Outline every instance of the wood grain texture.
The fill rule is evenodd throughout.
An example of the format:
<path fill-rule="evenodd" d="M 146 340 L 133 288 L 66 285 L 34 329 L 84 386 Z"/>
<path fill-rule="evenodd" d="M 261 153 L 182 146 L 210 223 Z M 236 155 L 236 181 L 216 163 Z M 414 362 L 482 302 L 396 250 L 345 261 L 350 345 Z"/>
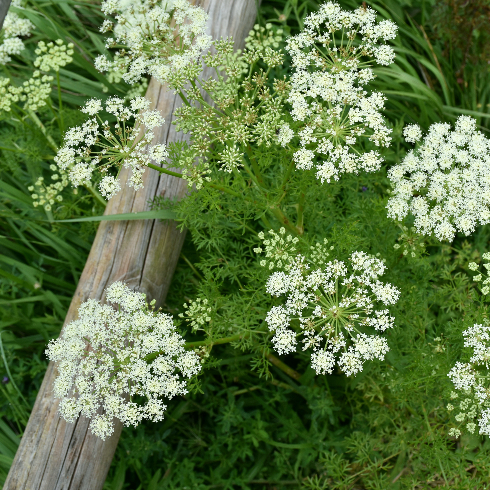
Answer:
<path fill-rule="evenodd" d="M 89 420 L 81 416 L 74 424 L 69 424 L 58 417 L 58 402 L 53 396 L 53 383 L 56 376 L 56 366 L 50 362 L 19 447 L 4 486 L 3 490 L 102 490 L 123 426 L 117 421 L 114 434 L 104 442 L 88 431 Z M 122 280 L 130 286 L 147 293 L 149 298 L 157 300 L 157 304 L 162 303 L 167 293 L 184 239 L 184 234 L 177 230 L 174 222 L 159 222 L 155 220 L 105 222 L 100 224 L 89 256 L 65 320 L 65 325 L 76 319 L 78 306 L 88 298 L 103 299 L 104 289 L 114 281 Z M 203 0 L 199 3 L 210 15 L 208 32 L 215 38 L 232 36 L 240 48 L 256 17 L 256 0 Z M 187 191 L 186 183 L 181 179 L 157 173 L 153 170 L 146 170 L 144 177 L 144 188 L 136 192 L 122 185 L 123 190 L 109 202 L 105 214 L 114 214 L 148 210 L 148 201 L 158 195 L 163 195 L 167 198 L 181 198 Z M 171 124 L 173 110 L 180 104 L 178 97 L 161 87 L 159 83 L 151 80 L 147 93 L 152 108 L 159 109 L 167 122 L 157 135 L 154 142 L 166 142 L 181 139 Z M 123 171 L 121 175 L 122 184 L 128 177 L 128 173 Z"/>
<path fill-rule="evenodd" d="M 10 6 L 11 0 L 0 0 L 0 29 L 2 28 L 5 18 L 8 12 Z"/>

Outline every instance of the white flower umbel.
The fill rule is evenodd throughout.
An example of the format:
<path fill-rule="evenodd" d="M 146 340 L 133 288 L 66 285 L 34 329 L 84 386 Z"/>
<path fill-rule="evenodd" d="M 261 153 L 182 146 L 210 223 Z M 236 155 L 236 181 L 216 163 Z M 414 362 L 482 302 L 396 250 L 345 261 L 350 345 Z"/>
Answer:
<path fill-rule="evenodd" d="M 150 102 L 143 97 L 136 97 L 130 101 L 129 107 L 124 104 L 124 100 L 117 97 L 109 97 L 105 103 L 105 109 L 99 99 L 89 100 L 81 110 L 91 117 L 83 125 L 71 128 L 65 133 L 63 145 L 58 152 L 54 160 L 61 169 L 69 169 L 69 177 L 74 187 L 90 183 L 93 171 L 97 168 L 102 172 L 107 172 L 110 167 L 114 167 L 118 170 L 122 167 L 131 168 L 130 186 L 137 190 L 143 187 L 142 176 L 147 165 L 161 163 L 167 155 L 167 147 L 163 144 L 150 145 L 154 137 L 154 130 L 165 122 L 158 110 L 148 110 Z M 99 184 L 101 194 L 108 199 L 114 196 L 121 188 L 119 180 L 112 176 L 105 176 Z M 112 127 L 98 115 L 104 110 L 117 118 L 116 124 Z"/>
<path fill-rule="evenodd" d="M 106 289 L 106 300 L 118 308 L 90 299 L 79 307 L 79 318 L 66 326 L 59 338 L 50 342 L 46 351 L 50 360 L 58 363 L 58 375 L 54 384 L 54 395 L 61 400 L 59 408 L 60 414 L 66 421 L 72 422 L 80 415 L 91 418 L 90 429 L 97 436 L 103 439 L 111 435 L 114 429 L 113 418 L 117 418 L 125 425 L 137 425 L 144 419 L 155 421 L 162 420 L 166 407 L 162 401 L 162 397 L 170 398 L 187 393 L 185 379 L 197 374 L 201 368 L 197 354 L 184 348 L 185 341 L 175 329 L 171 316 L 155 311 L 146 303 L 144 294 L 132 291 L 121 282 L 116 282 Z"/>
<path fill-rule="evenodd" d="M 397 239 L 397 243 L 393 246 L 395 250 L 399 250 L 403 256 L 408 256 L 413 258 L 421 256 L 425 251 L 425 245 L 423 237 L 418 233 L 415 227 L 408 228 L 408 227 L 400 224 L 399 227 L 401 228 L 402 232 Z"/>
<path fill-rule="evenodd" d="M 60 68 L 65 66 L 73 60 L 72 56 L 74 52 L 73 48 L 74 46 L 72 42 L 67 45 L 66 46 L 60 38 L 54 42 L 45 43 L 44 41 L 39 41 L 35 52 L 38 56 L 34 62 L 34 66 L 39 68 L 41 71 L 48 72 L 52 70 L 58 72 Z"/>
<path fill-rule="evenodd" d="M 179 317 L 184 319 L 191 325 L 193 333 L 200 330 L 211 321 L 212 309 L 209 305 L 208 299 L 199 297 L 194 300 L 190 300 L 188 305 L 184 303 L 185 312 L 179 314 Z"/>
<path fill-rule="evenodd" d="M 0 77 L 0 111 L 11 112 L 11 106 L 19 101 L 23 95 L 23 88 L 19 87 L 11 86 L 10 79 L 6 78 Z"/>
<path fill-rule="evenodd" d="M 487 253 L 483 253 L 482 258 L 485 262 L 484 262 L 483 266 L 486 272 L 479 271 L 479 265 L 474 262 L 468 263 L 468 268 L 472 271 L 476 273 L 472 278 L 474 282 L 476 282 L 478 287 L 483 295 L 487 295 L 490 294 L 490 278 L 489 274 L 490 266 L 490 252 L 485 252 Z"/>
<path fill-rule="evenodd" d="M 28 190 L 32 193 L 31 196 L 33 200 L 33 207 L 43 206 L 46 211 L 51 211 L 54 204 L 63 201 L 62 191 L 69 185 L 68 173 L 59 169 L 54 164 L 50 164 L 50 168 L 52 172 L 51 177 L 53 182 L 47 186 L 42 176 L 38 178 L 33 186 L 29 186 Z"/>
<path fill-rule="evenodd" d="M 408 153 L 401 163 L 390 168 L 388 175 L 392 183 L 393 195 L 387 203 L 388 216 L 401 221 L 410 213 L 415 216 L 414 225 L 418 232 L 425 235 L 434 235 L 440 240 L 452 241 L 457 231 L 470 235 L 478 225 L 490 223 L 490 141 L 476 127 L 476 120 L 468 116 L 459 116 L 453 131 L 448 123 L 438 123 L 431 125 L 427 134 L 416 149 Z"/>
<path fill-rule="evenodd" d="M 332 373 L 336 363 L 347 376 L 354 375 L 361 371 L 366 360 L 383 359 L 389 349 L 386 340 L 381 335 L 387 328 L 392 328 L 394 319 L 385 307 L 396 303 L 399 297 L 399 290 L 390 284 L 382 283 L 379 279 L 386 269 L 383 262 L 362 252 L 354 252 L 347 263 L 336 260 L 327 262 L 320 268 L 312 270 L 300 254 L 287 272 L 275 272 L 269 277 L 266 287 L 267 292 L 276 297 L 285 296 L 285 304 L 271 308 L 266 317 L 266 322 L 274 335 L 272 341 L 276 350 L 282 354 L 296 351 L 298 338 L 302 337 L 303 350 L 312 349 L 312 366 L 318 374 Z"/>
<path fill-rule="evenodd" d="M 288 269 L 294 261 L 297 254 L 296 244 L 298 243 L 299 239 L 286 233 L 285 227 L 281 227 L 278 234 L 273 230 L 269 230 L 267 238 L 264 232 L 259 232 L 258 237 L 263 242 L 264 248 L 258 247 L 253 249 L 255 253 L 260 254 L 265 251 L 265 258 L 259 262 L 262 267 L 267 266 L 270 270 L 275 268 L 280 269 Z"/>
<path fill-rule="evenodd" d="M 459 435 L 464 428 L 471 433 L 475 432 L 477 422 L 480 434 L 490 436 L 490 386 L 489 382 L 490 348 L 490 327 L 487 320 L 482 324 L 476 324 L 463 331 L 464 346 L 472 349 L 473 353 L 468 362 L 457 362 L 448 374 L 456 390 L 451 397 L 454 401 L 447 407 L 452 411 L 456 404 L 460 411 L 454 416 L 459 425 L 458 429 L 452 431 L 450 435 Z"/>
<path fill-rule="evenodd" d="M 102 10 L 106 15 L 115 15 L 116 23 L 106 20 L 101 27 L 101 32 L 114 31 L 114 37 L 107 40 L 106 47 L 110 48 L 116 45 L 124 45 L 125 49 L 117 51 L 113 61 L 102 55 L 95 60 L 95 67 L 101 71 L 116 69 L 124 73 L 123 79 L 132 85 L 148 74 L 178 90 L 190 79 L 194 79 L 201 71 L 200 55 L 211 46 L 211 37 L 205 34 L 206 25 L 208 16 L 202 8 L 194 6 L 187 0 L 156 1 L 152 0 L 144 0 L 132 3 L 115 0 L 105 0 L 102 4 Z"/>
<path fill-rule="evenodd" d="M 379 169 L 382 161 L 380 154 L 375 149 L 364 153 L 357 144 L 364 138 L 379 146 L 389 146 L 391 132 L 380 113 L 384 106 L 385 97 L 379 93 L 368 94 L 363 87 L 375 77 L 369 66 L 374 62 L 384 65 L 390 65 L 394 59 L 394 50 L 383 42 L 396 37 L 397 26 L 389 20 L 376 23 L 374 11 L 367 7 L 361 7 L 354 11 L 343 11 L 337 3 L 327 2 L 318 11 L 306 17 L 303 31 L 288 39 L 286 48 L 292 57 L 293 73 L 291 77 L 291 88 L 288 100 L 292 105 L 292 118 L 300 123 L 299 135 L 301 148 L 293 156 L 298 168 L 306 170 L 316 167 L 317 177 L 321 182 L 335 180 L 343 173 L 356 173 L 360 170 L 371 172 Z M 285 134 L 280 134 L 280 141 L 288 141 Z"/>
<path fill-rule="evenodd" d="M 11 55 L 19 55 L 25 48 L 21 37 L 27 37 L 35 27 L 28 19 L 21 18 L 15 12 L 8 12 L 4 20 L 3 26 L 0 34 L 3 39 L 0 45 L 0 65 L 4 65 L 11 61 Z"/>

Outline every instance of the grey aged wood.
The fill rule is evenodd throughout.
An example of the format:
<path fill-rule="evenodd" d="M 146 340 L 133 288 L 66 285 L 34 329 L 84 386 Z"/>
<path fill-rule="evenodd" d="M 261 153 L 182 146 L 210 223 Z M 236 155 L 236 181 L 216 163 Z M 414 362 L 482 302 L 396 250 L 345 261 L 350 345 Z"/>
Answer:
<path fill-rule="evenodd" d="M 10 6 L 11 0 L 0 0 L 0 29 L 2 28 L 4 20 L 8 12 Z"/>
<path fill-rule="evenodd" d="M 56 366 L 50 362 L 27 426 L 3 489 L 8 490 L 98 490 L 102 488 L 123 427 L 117 422 L 115 433 L 104 442 L 88 431 L 89 420 L 82 417 L 72 424 L 65 423 L 57 413 L 58 403 L 51 392 L 56 374 Z M 100 223 L 93 245 L 66 318 L 65 325 L 75 319 L 79 305 L 88 298 L 102 298 L 104 289 L 114 281 L 121 280 L 145 292 L 160 303 L 164 300 L 183 244 L 184 234 L 179 232 L 173 222 L 164 223 L 153 220 L 107 222 Z M 215 38 L 233 36 L 239 48 L 253 24 L 256 14 L 256 0 L 203 0 L 199 3 L 210 14 L 209 33 Z M 135 192 L 123 185 L 123 190 L 108 204 L 105 214 L 113 214 L 148 210 L 148 200 L 160 194 L 168 198 L 181 197 L 188 191 L 183 180 L 147 170 L 144 177 L 144 189 Z M 152 101 L 152 108 L 159 108 L 167 122 L 155 139 L 161 142 L 174 141 L 179 138 L 170 124 L 174 109 L 179 103 L 178 98 L 152 80 L 146 96 Z M 122 180 L 127 179 L 127 173 L 123 172 Z"/>

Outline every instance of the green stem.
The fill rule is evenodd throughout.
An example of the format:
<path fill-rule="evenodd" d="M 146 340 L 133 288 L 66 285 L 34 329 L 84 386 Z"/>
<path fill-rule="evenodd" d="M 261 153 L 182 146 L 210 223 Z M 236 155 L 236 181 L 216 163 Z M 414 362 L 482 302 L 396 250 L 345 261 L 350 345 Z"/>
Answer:
<path fill-rule="evenodd" d="M 158 171 L 158 172 L 176 177 L 181 178 L 182 178 L 182 174 L 178 173 L 179 172 L 174 172 L 150 163 L 146 163 L 148 167 Z"/>
<path fill-rule="evenodd" d="M 264 349 L 263 354 L 271 363 L 282 371 L 290 377 L 296 381 L 300 381 L 301 374 L 288 366 L 282 361 L 271 353 Z"/>
<path fill-rule="evenodd" d="M 182 252 L 180 255 L 186 263 L 191 269 L 198 278 L 202 281 L 204 281 L 204 280 L 203 276 L 199 273 L 195 267 L 187 258 Z"/>
<path fill-rule="evenodd" d="M 105 207 L 107 204 L 107 202 L 97 190 L 90 184 L 83 185 L 88 191 L 95 199 L 100 204 Z"/>
<path fill-rule="evenodd" d="M 191 106 L 187 99 L 182 92 L 183 91 L 179 91 L 178 94 L 180 98 L 181 98 L 185 105 L 189 107 Z"/>
<path fill-rule="evenodd" d="M 252 152 L 251 148 L 249 144 L 247 144 L 246 150 L 248 158 L 251 163 L 252 167 L 253 170 L 258 183 L 262 186 L 263 186 L 264 182 L 263 178 L 259 169 L 256 159 L 252 157 Z"/>
<path fill-rule="evenodd" d="M 25 152 L 23 150 L 11 148 L 5 147 L 0 147 L 0 150 L 5 151 L 17 152 L 21 153 Z"/>
<path fill-rule="evenodd" d="M 215 184 L 208 184 L 209 186 L 213 188 L 229 194 L 233 196 L 241 199 L 248 202 L 253 203 L 255 203 L 254 202 L 242 195 L 225 187 L 220 186 Z"/>
<path fill-rule="evenodd" d="M 290 231 L 297 235 L 302 235 L 302 229 L 301 231 L 292 224 L 291 221 L 284 213 L 280 208 L 270 208 L 270 212 L 276 217 L 276 219 Z"/>
<path fill-rule="evenodd" d="M 52 212 L 45 209 L 45 211 L 47 218 L 50 223 L 54 222 L 54 218 Z"/>
<path fill-rule="evenodd" d="M 301 192 L 299 201 L 298 206 L 298 213 L 296 227 L 301 235 L 304 233 L 304 213 L 305 197 L 305 193 Z"/>
<path fill-rule="evenodd" d="M 60 78 L 59 71 L 57 71 L 56 74 L 57 82 L 58 96 L 59 108 L 58 106 L 60 125 L 61 133 L 64 133 L 64 123 L 62 111 L 62 100 L 61 93 Z"/>
<path fill-rule="evenodd" d="M 240 334 L 236 334 L 232 336 L 214 340 L 210 339 L 201 341 L 190 342 L 186 342 L 185 347 L 188 348 L 193 348 L 201 346 L 212 345 L 217 345 L 234 342 L 250 335 L 249 333 L 242 333 Z"/>
<path fill-rule="evenodd" d="M 47 140 L 50 147 L 56 152 L 58 151 L 58 147 L 53 139 L 48 133 L 45 127 L 35 113 L 30 109 L 27 112 L 32 121 L 36 124 L 43 134 Z"/>
<path fill-rule="evenodd" d="M 254 202 L 245 197 L 229 189 L 215 184 L 209 183 L 208 186 L 221 191 L 229 194 L 233 196 L 249 202 Z M 169 175 L 180 178 L 182 178 L 182 174 L 168 170 L 150 163 L 148 163 L 147 166 L 161 173 Z"/>
<path fill-rule="evenodd" d="M 294 168 L 294 161 L 291 157 L 291 161 L 285 176 L 282 186 L 283 190 L 285 190 L 285 187 L 289 179 Z"/>

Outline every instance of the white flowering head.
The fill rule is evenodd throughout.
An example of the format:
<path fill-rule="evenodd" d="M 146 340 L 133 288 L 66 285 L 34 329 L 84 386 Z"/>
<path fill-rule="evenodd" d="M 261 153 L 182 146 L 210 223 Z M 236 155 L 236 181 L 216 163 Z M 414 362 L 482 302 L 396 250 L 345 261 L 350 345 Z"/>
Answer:
<path fill-rule="evenodd" d="M 476 274 L 472 276 L 472 279 L 476 284 L 478 288 L 484 296 L 490 294 L 490 278 L 489 274 L 490 266 L 490 252 L 485 252 L 482 256 L 483 262 L 483 271 L 480 271 L 479 266 L 476 262 L 472 262 L 468 264 L 468 269 Z"/>
<path fill-rule="evenodd" d="M 416 150 L 410 151 L 400 164 L 393 166 L 388 173 L 393 189 L 393 195 L 388 202 L 388 216 L 401 222 L 410 212 L 415 218 L 414 225 L 418 232 L 425 235 L 434 235 L 440 240 L 452 241 L 457 231 L 461 232 L 468 236 L 473 233 L 477 225 L 490 223 L 490 141 L 476 127 L 476 121 L 468 116 L 459 116 L 453 131 L 447 123 L 432 124 L 427 134 Z"/>
<path fill-rule="evenodd" d="M 136 97 L 130 101 L 129 108 L 119 97 L 110 97 L 105 102 L 105 107 L 99 99 L 89 100 L 81 110 L 91 116 L 83 125 L 71 128 L 65 133 L 63 146 L 59 150 L 54 160 L 60 169 L 69 171 L 69 178 L 74 187 L 89 183 L 96 168 L 105 174 L 111 166 L 117 169 L 122 167 L 131 169 L 130 186 L 137 190 L 143 187 L 142 176 L 147 165 L 161 163 L 168 155 L 166 146 L 162 144 L 151 145 L 155 129 L 165 123 L 158 110 L 149 110 L 149 101 L 143 97 Z M 119 180 L 113 176 L 105 175 L 99 185 L 100 193 L 109 200 L 121 189 Z M 112 127 L 98 115 L 104 111 L 116 117 L 117 123 Z M 145 131 L 140 131 L 143 125 Z"/>
<path fill-rule="evenodd" d="M 284 33 L 283 29 L 274 29 L 273 25 L 268 22 L 265 26 L 261 26 L 258 24 L 254 25 L 253 29 L 249 31 L 249 34 L 245 40 L 245 49 L 251 52 L 257 53 L 263 56 L 268 48 L 271 48 L 277 50 L 284 39 Z"/>
<path fill-rule="evenodd" d="M 0 35 L 0 65 L 4 65 L 11 61 L 11 56 L 21 54 L 25 47 L 21 38 L 29 36 L 31 32 L 35 27 L 28 19 L 22 18 L 17 14 L 11 11 L 6 14 Z"/>
<path fill-rule="evenodd" d="M 54 395 L 61 400 L 59 408 L 60 414 L 66 421 L 72 422 L 80 415 L 91 418 L 90 429 L 94 434 L 103 439 L 111 435 L 114 429 L 113 418 L 117 418 L 125 425 L 137 425 L 144 419 L 155 421 L 162 420 L 166 406 L 162 403 L 162 397 L 170 398 L 187 393 L 185 380 L 200 372 L 200 362 L 197 354 L 184 348 L 185 341 L 177 331 L 170 316 L 153 310 L 146 302 L 144 294 L 132 291 L 121 282 L 116 282 L 106 289 L 106 305 L 94 300 L 88 300 L 79 307 L 79 318 L 66 326 L 59 338 L 50 342 L 46 350 L 47 358 L 58 363 L 58 375 L 54 384 Z"/>
<path fill-rule="evenodd" d="M 395 250 L 399 250 L 402 256 L 413 258 L 420 257 L 425 251 L 425 243 L 422 236 L 417 233 L 416 227 L 408 227 L 403 225 L 399 225 L 402 231 L 398 237 L 397 242 L 393 246 Z"/>
<path fill-rule="evenodd" d="M 29 186 L 28 189 L 31 193 L 34 207 L 42 206 L 47 211 L 51 211 L 54 205 L 63 201 L 62 191 L 69 185 L 68 173 L 59 169 L 54 164 L 50 164 L 50 169 L 53 173 L 51 175 L 52 183 L 46 184 L 44 179 L 41 175 L 35 182 L 33 186 Z"/>
<path fill-rule="evenodd" d="M 422 132 L 420 126 L 416 124 L 409 124 L 404 127 L 403 131 L 403 135 L 405 139 L 408 143 L 414 143 L 418 142 L 421 138 L 422 136 Z"/>
<path fill-rule="evenodd" d="M 296 351 L 299 337 L 304 349 L 312 348 L 312 366 L 318 374 L 332 373 L 336 363 L 347 376 L 354 375 L 361 371 L 366 360 L 383 359 L 389 349 L 386 340 L 380 335 L 386 330 L 393 327 L 394 318 L 390 316 L 387 306 L 395 304 L 399 296 L 399 290 L 390 284 L 383 283 L 379 279 L 386 269 L 383 262 L 362 252 L 354 252 L 350 257 L 348 262 L 333 260 L 323 263 L 321 268 L 312 269 L 302 256 L 298 256 L 287 272 L 275 272 L 269 277 L 266 287 L 267 292 L 275 297 L 285 297 L 285 303 L 272 307 L 266 317 L 266 322 L 274 335 L 272 341 L 276 350 L 282 354 Z"/>
<path fill-rule="evenodd" d="M 61 39 L 59 39 L 54 42 L 45 43 L 44 41 L 39 41 L 35 52 L 38 56 L 34 62 L 34 66 L 45 72 L 53 71 L 58 72 L 60 68 L 65 66 L 73 61 L 73 43 L 65 45 Z"/>
<path fill-rule="evenodd" d="M 456 430 L 460 433 L 462 428 L 473 434 L 478 423 L 480 434 L 490 436 L 490 386 L 488 382 L 488 375 L 490 360 L 490 328 L 489 323 L 486 319 L 482 324 L 475 324 L 463 332 L 464 346 L 472 350 L 472 355 L 467 362 L 457 362 L 448 374 L 456 390 L 451 398 L 457 401 L 451 403 L 451 412 L 458 401 L 459 412 L 455 415 L 455 419 L 459 426 Z"/>
<path fill-rule="evenodd" d="M 320 7 L 319 11 L 306 16 L 303 32 L 288 39 L 287 49 L 292 57 L 293 72 L 288 100 L 292 107 L 291 115 L 299 124 L 300 149 L 293 155 L 297 168 L 306 170 L 316 167 L 316 176 L 322 183 L 337 180 L 342 173 L 356 173 L 360 170 L 371 172 L 379 169 L 382 161 L 378 150 L 361 152 L 353 147 L 366 138 L 376 146 L 388 146 L 391 140 L 391 130 L 386 124 L 381 114 L 386 98 L 380 93 L 368 94 L 363 87 L 374 78 L 368 59 L 373 58 L 379 64 L 390 65 L 394 58 L 394 50 L 383 42 L 395 38 L 397 27 L 390 20 L 376 23 L 374 11 L 367 7 L 361 7 L 354 11 L 343 11 L 337 3 L 328 2 Z"/>
<path fill-rule="evenodd" d="M 260 254 L 264 252 L 263 259 L 259 262 L 262 267 L 267 266 L 270 270 L 275 268 L 278 269 L 288 269 L 295 259 L 297 255 L 297 244 L 299 240 L 298 238 L 286 233 L 285 227 L 281 227 L 278 234 L 273 230 L 269 230 L 267 235 L 263 232 L 259 232 L 258 236 L 261 241 L 262 239 L 263 247 L 257 247 L 253 249 L 255 253 Z"/>
<path fill-rule="evenodd" d="M 103 0 L 102 10 L 106 15 L 115 15 L 116 23 L 106 20 L 101 27 L 102 32 L 113 31 L 114 37 L 109 38 L 106 43 L 107 49 L 116 45 L 124 45 L 125 49 L 117 51 L 113 61 L 102 55 L 95 60 L 95 67 L 101 71 L 117 69 L 123 73 L 123 79 L 130 84 L 136 83 L 145 75 L 151 75 L 162 83 L 167 83 L 175 89 L 180 89 L 189 79 L 193 79 L 201 72 L 200 55 L 210 47 L 211 39 L 205 32 L 208 16 L 202 8 L 194 6 L 186 0 L 161 1 L 143 0 L 131 5 L 123 1 Z"/>
<path fill-rule="evenodd" d="M 39 55 L 33 63 L 37 69 L 33 72 L 32 77 L 21 85 L 17 87 L 12 85 L 9 79 L 4 78 L 0 78 L 0 110 L 10 112 L 12 103 L 24 102 L 23 109 L 35 111 L 47 105 L 47 100 L 50 96 L 52 89 L 53 76 L 46 74 L 51 71 L 58 72 L 60 68 L 65 66 L 72 61 L 73 48 L 73 44 L 65 45 L 62 40 L 58 39 L 55 43 L 51 42 L 47 44 L 43 41 L 39 41 L 35 52 Z M 0 65 L 2 55 L 0 45 Z"/>
<path fill-rule="evenodd" d="M 195 300 L 191 300 L 188 304 L 184 304 L 185 313 L 179 313 L 179 317 L 185 319 L 191 326 L 193 332 L 200 330 L 204 330 L 204 327 L 211 322 L 212 310 L 210 306 L 207 298 L 201 298 L 199 297 Z"/>
<path fill-rule="evenodd" d="M 19 101 L 23 95 L 22 87 L 18 87 L 12 86 L 9 78 L 0 77 L 0 111 L 11 112 L 11 106 Z"/>
<path fill-rule="evenodd" d="M 23 83 L 21 87 L 22 91 L 19 97 L 19 100 L 24 102 L 24 109 L 29 110 L 36 111 L 40 108 L 46 105 L 52 89 L 53 76 L 47 75 L 42 75 L 37 69 L 31 78 Z"/>

